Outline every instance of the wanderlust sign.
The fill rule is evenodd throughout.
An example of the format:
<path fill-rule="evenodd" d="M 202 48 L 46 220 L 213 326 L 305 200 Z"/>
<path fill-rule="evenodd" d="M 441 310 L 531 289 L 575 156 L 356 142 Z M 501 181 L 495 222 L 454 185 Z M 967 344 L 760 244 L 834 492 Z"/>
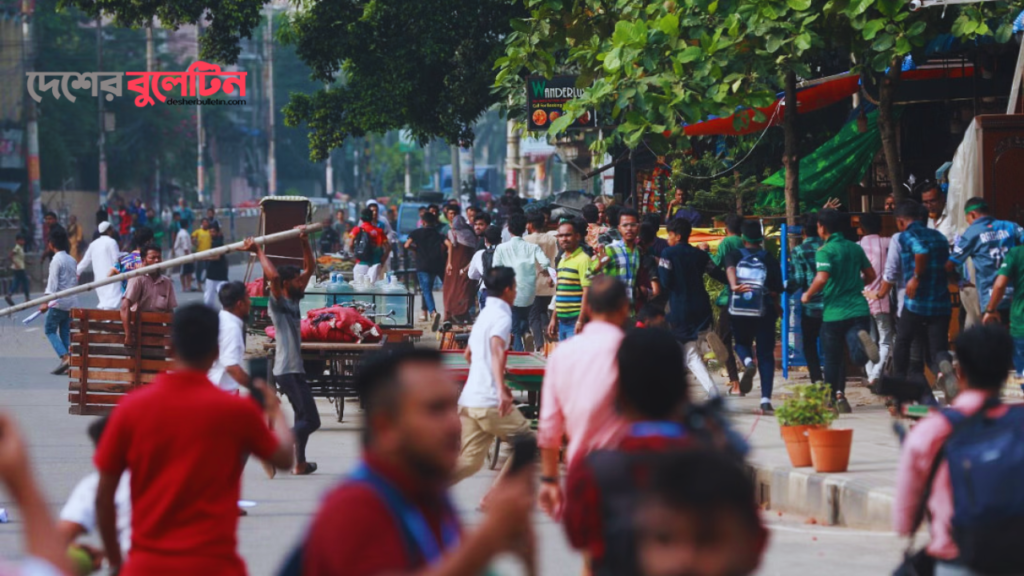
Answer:
<path fill-rule="evenodd" d="M 222 91 L 226 94 L 238 93 L 240 97 L 246 97 L 245 86 L 246 72 L 222 71 L 219 66 L 196 60 L 185 72 L 26 72 L 28 95 L 38 103 L 43 100 L 39 92 L 45 93 L 49 91 L 57 100 L 63 96 L 73 103 L 78 98 L 68 89 L 91 90 L 91 96 L 96 97 L 103 91 L 107 102 L 123 95 L 124 79 L 128 77 L 127 90 L 139 94 L 135 98 L 135 106 L 140 107 L 155 105 L 157 101 L 167 104 L 208 103 L 244 104 L 245 100 L 224 100 L 196 101 L 168 100 L 167 95 L 177 90 L 177 94 L 183 97 L 210 97 Z"/>
<path fill-rule="evenodd" d="M 542 76 L 531 76 L 527 78 L 528 131 L 546 131 L 554 121 L 558 119 L 564 112 L 564 106 L 568 101 L 582 96 L 585 89 L 576 87 L 578 76 L 558 76 L 548 79 Z M 586 112 L 571 125 L 568 129 L 596 128 L 596 116 L 591 112 Z"/>

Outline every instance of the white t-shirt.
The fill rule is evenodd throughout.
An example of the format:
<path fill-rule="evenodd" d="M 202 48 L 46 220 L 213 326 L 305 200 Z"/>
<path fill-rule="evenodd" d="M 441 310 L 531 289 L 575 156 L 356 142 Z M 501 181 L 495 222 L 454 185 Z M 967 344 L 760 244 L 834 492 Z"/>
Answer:
<path fill-rule="evenodd" d="M 173 246 L 173 254 L 175 258 L 185 256 L 191 253 L 191 238 L 188 232 L 184 229 L 180 229 L 175 238 Z"/>
<path fill-rule="evenodd" d="M 490 408 L 499 406 L 498 385 L 493 376 L 491 346 L 492 337 L 499 337 L 508 346 L 511 336 L 512 318 L 511 307 L 503 300 L 493 297 L 488 297 L 485 305 L 472 328 L 468 344 L 471 351 L 471 362 L 468 377 L 458 402 L 460 406 L 475 408 Z"/>
<path fill-rule="evenodd" d="M 99 478 L 99 472 L 93 472 L 85 477 L 75 486 L 68 500 L 60 512 L 59 519 L 79 524 L 88 532 L 96 531 L 96 509 L 95 504 Z M 131 513 L 130 474 L 126 471 L 121 477 L 115 492 L 114 500 L 116 513 L 116 526 L 122 554 L 126 553 L 131 545 Z"/>
<path fill-rule="evenodd" d="M 222 309 L 219 313 L 219 333 L 218 337 L 219 353 L 218 359 L 213 365 L 208 373 L 208 378 L 216 385 L 226 392 L 236 392 L 239 388 L 239 383 L 226 371 L 227 367 L 235 365 L 241 366 L 245 352 L 244 333 L 244 324 L 241 318 L 228 311 Z"/>

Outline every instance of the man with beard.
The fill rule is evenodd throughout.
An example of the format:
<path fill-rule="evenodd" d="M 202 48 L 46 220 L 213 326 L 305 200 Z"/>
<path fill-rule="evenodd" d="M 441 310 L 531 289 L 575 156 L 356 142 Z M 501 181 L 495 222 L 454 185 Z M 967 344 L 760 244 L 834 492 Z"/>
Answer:
<path fill-rule="evenodd" d="M 264 278 L 270 289 L 268 311 L 276 330 L 275 339 L 275 356 L 273 374 L 277 385 L 286 395 L 294 410 L 295 462 L 294 475 L 307 475 L 316 471 L 317 464 L 306 460 L 306 447 L 310 435 L 320 427 L 320 417 L 309 385 L 306 381 L 300 348 L 301 344 L 300 325 L 301 317 L 300 302 L 316 264 L 305 227 L 301 225 L 299 238 L 303 253 L 303 269 L 289 265 L 276 267 L 263 250 L 251 237 L 246 239 L 242 249 L 256 254 L 263 268 Z"/>
<path fill-rule="evenodd" d="M 458 390 L 443 369 L 441 356 L 436 350 L 412 349 L 397 351 L 364 365 L 356 384 L 365 409 L 362 461 L 346 481 L 327 495 L 298 552 L 291 559 L 288 572 L 306 576 L 408 574 L 452 575 L 483 574 L 497 553 L 518 551 L 532 574 L 530 515 L 532 510 L 532 470 L 528 467 L 505 478 L 490 494 L 486 514 L 475 530 L 463 531 L 447 493 L 460 449 L 460 421 L 457 402 Z"/>
<path fill-rule="evenodd" d="M 125 346 L 133 346 L 135 333 L 130 321 L 131 315 L 135 314 L 138 321 L 137 314 L 143 312 L 153 312 L 172 313 L 177 306 L 177 302 L 172 280 L 162 274 L 161 270 L 156 269 L 148 274 L 135 277 L 129 280 L 120 307 L 120 315 L 125 331 Z M 143 256 L 142 266 L 154 266 L 162 262 L 162 254 L 160 248 L 154 244 L 148 244 L 140 249 Z"/>

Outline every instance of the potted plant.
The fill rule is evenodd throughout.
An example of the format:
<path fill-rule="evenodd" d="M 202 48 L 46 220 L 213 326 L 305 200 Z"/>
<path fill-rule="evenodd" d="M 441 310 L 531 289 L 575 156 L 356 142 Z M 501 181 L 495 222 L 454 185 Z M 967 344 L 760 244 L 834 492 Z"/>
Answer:
<path fill-rule="evenodd" d="M 808 384 L 793 387 L 793 393 L 775 411 L 791 463 L 795 467 L 804 467 L 813 465 L 809 439 L 809 431 L 819 429 L 827 429 L 838 415 L 828 406 L 831 395 L 830 387 L 821 384 Z"/>
<path fill-rule="evenodd" d="M 853 429 L 811 429 L 808 438 L 810 446 L 812 462 L 816 472 L 822 473 L 829 472 L 845 472 L 848 468 L 852 444 Z"/>

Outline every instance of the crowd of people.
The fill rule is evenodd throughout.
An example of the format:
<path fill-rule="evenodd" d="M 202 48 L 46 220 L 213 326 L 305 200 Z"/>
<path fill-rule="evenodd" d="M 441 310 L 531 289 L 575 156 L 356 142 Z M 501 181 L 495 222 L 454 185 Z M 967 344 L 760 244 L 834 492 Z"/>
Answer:
<path fill-rule="evenodd" d="M 366 361 L 355 382 L 364 412 L 362 455 L 350 475 L 328 493 L 280 572 L 287 575 L 479 574 L 501 553 L 512 553 L 535 575 L 537 549 L 530 512 L 535 504 L 562 525 L 570 545 L 584 556 L 589 574 L 739 576 L 756 572 L 769 540 L 744 463 L 747 446 L 720 414 L 721 394 L 750 395 L 758 379 L 761 414 L 773 414 L 776 330 L 783 298 L 799 296 L 799 317 L 809 378 L 831 387 L 831 407 L 840 414 L 852 412 L 846 394 L 847 356 L 875 389 L 885 376 L 914 387 L 916 401 L 933 407 L 939 403 L 924 374 L 928 366 L 949 409 L 926 418 L 908 434 L 899 470 L 894 511 L 897 532 L 912 535 L 927 510 L 933 536 L 924 553 L 938 563 L 936 574 L 974 574 L 973 541 L 951 529 L 960 469 L 942 459 L 947 440 L 978 413 L 996 420 L 1013 411 L 998 402 L 1011 365 L 1024 371 L 1024 299 L 1012 300 L 1012 288 L 1024 280 L 1024 227 L 994 218 L 981 197 L 966 201 L 967 230 L 953 235 L 940 188 L 923 185 L 921 197 L 891 206 L 899 233 L 886 238 L 879 214 L 863 214 L 855 231 L 847 214 L 831 206 L 802 216 L 799 241 L 784 271 L 760 221 L 731 215 L 718 248 L 689 242 L 698 215 L 679 192 L 665 214 L 641 214 L 629 207 L 596 202 L 554 224 L 547 209 L 526 211 L 513 194 L 503 196 L 497 213 L 453 204 L 426 207 L 404 247 L 414 251 L 425 316 L 436 330 L 442 318 L 432 291 L 442 281 L 444 320 L 468 324 L 468 375 L 460 391 L 435 350 L 397 345 Z M 204 303 L 178 307 L 172 280 L 155 271 L 101 293 L 101 306 L 120 310 L 129 346 L 134 312 L 172 310 L 175 369 L 127 397 L 109 417 L 91 426 L 97 472 L 82 480 L 55 524 L 41 506 L 14 423 L 0 416 L 0 475 L 33 523 L 24 571 L 34 575 L 67 568 L 66 547 L 84 533 L 98 530 L 104 550 L 82 549 L 122 574 L 247 573 L 236 549 L 240 477 L 247 458 L 258 458 L 271 479 L 282 469 L 303 477 L 319 469 L 306 455 L 311 436 L 322 426 L 301 357 L 300 304 L 316 265 L 310 238 L 301 232 L 302 266 L 276 266 L 251 238 L 243 245 L 260 263 L 268 289 L 268 311 L 276 331 L 273 379 L 295 412 L 291 428 L 283 421 L 276 393 L 243 368 L 249 293 L 212 260 L 206 262 Z M 162 252 L 150 229 L 140 224 L 121 254 L 114 225 L 105 220 L 79 263 L 71 254 L 67 230 L 55 226 L 47 236 L 52 257 L 47 294 L 73 287 L 84 265 L 113 274 L 160 262 Z M 393 232 L 375 204 L 363 209 L 358 227 L 320 235 L 321 249 L 348 246 L 357 257 L 360 274 L 376 277 L 392 255 Z M 514 447 L 480 505 L 484 520 L 467 529 L 451 504 L 450 488 L 479 472 L 497 437 Z M 536 431 L 517 405 L 507 374 L 509 352 L 542 350 L 556 342 L 547 359 Z M 46 304 L 46 333 L 67 371 L 70 297 Z M 975 291 L 978 311 L 962 306 L 966 326 L 949 352 L 950 282 Z M 223 241 L 215 217 L 190 234 L 186 223 L 177 231 L 208 249 Z M 729 378 L 720 385 L 706 363 L 705 344 Z M 700 386 L 709 402 L 692 399 L 688 380 Z M 708 294 L 708 278 L 723 285 L 719 294 Z"/>

